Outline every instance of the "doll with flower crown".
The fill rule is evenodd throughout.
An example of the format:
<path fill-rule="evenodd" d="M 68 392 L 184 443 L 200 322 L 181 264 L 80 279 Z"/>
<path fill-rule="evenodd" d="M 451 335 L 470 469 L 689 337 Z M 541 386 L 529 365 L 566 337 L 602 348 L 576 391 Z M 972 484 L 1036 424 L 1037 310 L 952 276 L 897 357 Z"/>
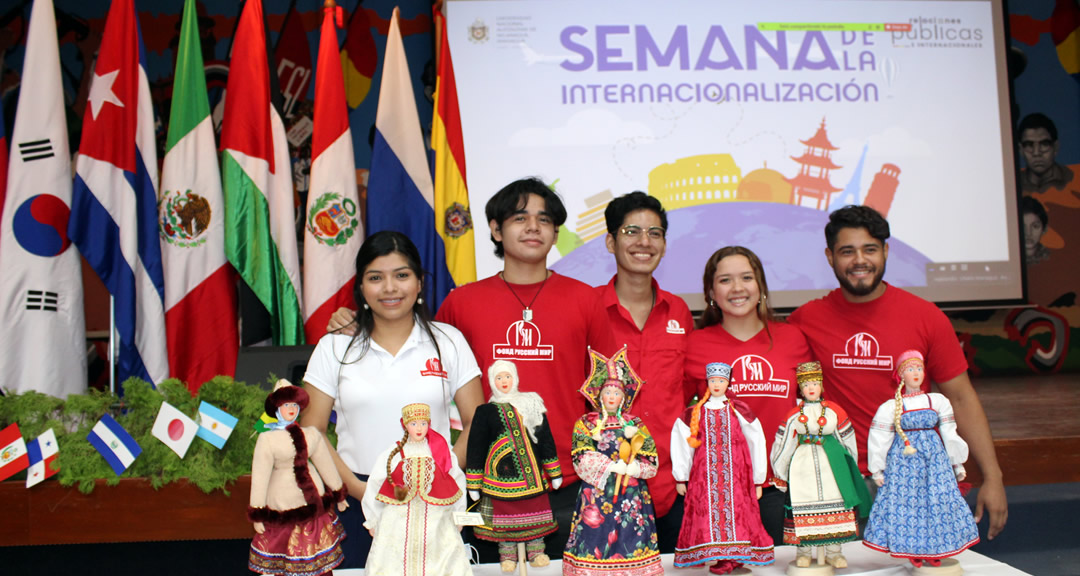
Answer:
<path fill-rule="evenodd" d="M 363 526 L 371 532 L 373 541 L 365 568 L 367 576 L 464 576 L 472 573 L 459 528 L 454 521 L 454 512 L 465 511 L 465 477 L 445 439 L 430 427 L 431 411 L 427 404 L 415 403 L 402 408 L 401 424 L 405 431 L 404 437 L 380 454 L 369 477 L 368 486 L 361 503 L 366 520 Z"/>
<path fill-rule="evenodd" d="M 896 557 L 909 559 L 918 571 L 932 572 L 936 568 L 958 573 L 954 560 L 942 560 L 960 553 L 980 541 L 971 510 L 958 489 L 957 482 L 964 479 L 966 472 L 963 465 L 968 455 L 968 445 L 959 437 L 951 403 L 943 394 L 924 392 L 925 368 L 923 356 L 919 351 L 909 350 L 897 357 L 895 379 L 899 384 L 894 398 L 883 403 L 873 418 L 868 439 L 868 468 L 879 488 L 864 535 L 864 545 Z"/>
<path fill-rule="evenodd" d="M 678 493 L 685 496 L 683 522 L 675 549 L 674 564 L 677 568 L 710 564 L 709 571 L 714 574 L 748 573 L 743 564 L 766 565 L 775 562 L 772 539 L 761 523 L 758 501 L 767 472 L 765 438 L 760 423 L 746 404 L 738 400 L 728 390 L 732 366 L 717 361 L 705 367 L 708 388 L 699 402 L 687 409 L 683 416 L 674 423 L 671 439 L 672 469 Z"/>
<path fill-rule="evenodd" d="M 628 364 L 625 347 L 609 359 L 593 350 L 589 349 L 592 371 L 580 390 L 595 410 L 584 415 L 574 424 L 571 452 L 573 465 L 582 481 L 563 559 L 563 576 L 651 576 L 664 574 L 658 549 L 652 498 L 645 481 L 656 475 L 658 467 L 656 446 L 648 430 L 639 418 L 630 414 L 629 410 L 643 382 Z"/>
<path fill-rule="evenodd" d="M 771 455 L 776 484 L 790 494 L 791 506 L 784 532 L 784 543 L 798 546 L 793 570 L 811 567 L 812 549 L 818 546 L 818 563 L 827 569 L 848 567 L 847 561 L 841 550 L 842 543 L 858 539 L 856 509 L 864 515 L 871 499 L 857 465 L 857 447 L 854 429 L 845 411 L 835 403 L 823 399 L 824 385 L 820 362 L 804 362 L 795 367 L 801 401 L 788 415 L 777 431 Z"/>
<path fill-rule="evenodd" d="M 252 571 L 263 574 L 299 576 L 313 576 L 331 572 L 344 558 L 339 544 L 345 535 L 334 508 L 346 509 L 344 485 L 321 434 L 313 427 L 300 427 L 297 422 L 300 413 L 310 401 L 306 391 L 293 385 L 286 380 L 279 380 L 265 402 L 265 413 L 276 415 L 276 420 L 257 439 L 253 455 L 248 518 L 253 522 L 256 533 L 250 546 L 249 567 Z"/>

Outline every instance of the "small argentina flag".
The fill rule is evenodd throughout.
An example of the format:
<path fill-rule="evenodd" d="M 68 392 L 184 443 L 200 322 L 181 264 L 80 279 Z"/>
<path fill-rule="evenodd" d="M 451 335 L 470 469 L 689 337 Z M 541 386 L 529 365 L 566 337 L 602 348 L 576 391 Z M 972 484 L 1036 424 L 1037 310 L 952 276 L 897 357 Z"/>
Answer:
<path fill-rule="evenodd" d="M 86 438 L 105 459 L 117 475 L 121 475 L 141 453 L 141 448 L 129 433 L 108 414 L 105 414 L 95 425 Z"/>
<path fill-rule="evenodd" d="M 198 417 L 199 429 L 196 435 L 221 450 L 238 422 L 237 418 L 204 401 L 200 404 Z"/>

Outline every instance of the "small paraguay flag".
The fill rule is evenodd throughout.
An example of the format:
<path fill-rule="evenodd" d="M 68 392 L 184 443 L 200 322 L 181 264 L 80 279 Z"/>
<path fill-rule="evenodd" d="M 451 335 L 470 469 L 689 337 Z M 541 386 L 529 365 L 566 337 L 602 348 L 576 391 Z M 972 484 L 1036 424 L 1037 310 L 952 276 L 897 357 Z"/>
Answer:
<path fill-rule="evenodd" d="M 204 401 L 200 403 L 198 418 L 199 428 L 196 435 L 218 448 L 222 449 L 237 423 L 238 419 L 224 411 Z"/>
<path fill-rule="evenodd" d="M 4 480 L 18 472 L 27 468 L 29 464 L 26 445 L 22 437 L 17 424 L 14 423 L 0 431 L 0 481 Z"/>
<path fill-rule="evenodd" d="M 59 471 L 55 461 L 58 453 L 58 445 L 54 431 L 50 428 L 28 444 L 27 449 L 29 460 L 29 468 L 27 472 L 26 487 L 29 488 L 56 474 Z"/>
<path fill-rule="evenodd" d="M 86 438 L 104 458 L 117 475 L 121 475 L 141 453 L 141 448 L 130 434 L 110 415 L 106 413 L 95 425 Z"/>
<path fill-rule="evenodd" d="M 185 457 L 187 451 L 195 437 L 198 428 L 195 421 L 167 402 L 163 401 L 152 429 L 152 435 L 160 440 L 175 452 L 181 459 Z"/>

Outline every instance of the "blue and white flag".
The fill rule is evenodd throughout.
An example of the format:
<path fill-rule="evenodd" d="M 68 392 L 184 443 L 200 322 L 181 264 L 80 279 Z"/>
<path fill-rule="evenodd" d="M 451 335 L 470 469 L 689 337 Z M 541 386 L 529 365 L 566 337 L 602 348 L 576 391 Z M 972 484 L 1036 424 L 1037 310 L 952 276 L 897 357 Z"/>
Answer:
<path fill-rule="evenodd" d="M 196 435 L 205 440 L 219 449 L 223 447 L 238 422 L 237 418 L 204 401 L 200 404 L 198 417 L 199 429 Z"/>
<path fill-rule="evenodd" d="M 27 452 L 29 459 L 29 467 L 27 471 L 26 487 L 29 488 L 56 474 L 58 470 L 55 463 L 58 452 L 58 445 L 54 431 L 50 428 L 27 444 Z"/>
<path fill-rule="evenodd" d="M 132 0 L 116 0 L 111 4 L 89 92 L 73 190 L 72 216 L 68 228 L 70 237 L 105 284 L 115 301 L 115 323 L 120 336 L 118 382 L 135 376 L 155 384 L 169 377 L 164 314 L 164 282 L 157 216 L 157 167 L 153 110 L 145 68 L 145 56 Z"/>
<path fill-rule="evenodd" d="M 423 135 L 416 106 L 416 102 L 399 27 L 399 10 L 395 7 L 388 32 L 376 119 L 376 127 L 368 185 L 367 206 L 368 236 L 382 230 L 393 230 L 406 234 L 418 248 L 425 270 L 446 271 L 445 248 L 435 228 L 434 188 Z M 435 273 L 432 282 L 424 282 L 425 296 L 435 311 L 453 286 L 449 273 Z"/>
<path fill-rule="evenodd" d="M 121 475 L 141 453 L 141 448 L 127 431 L 108 414 L 105 414 L 95 425 L 86 438 L 105 459 L 117 475 Z"/>

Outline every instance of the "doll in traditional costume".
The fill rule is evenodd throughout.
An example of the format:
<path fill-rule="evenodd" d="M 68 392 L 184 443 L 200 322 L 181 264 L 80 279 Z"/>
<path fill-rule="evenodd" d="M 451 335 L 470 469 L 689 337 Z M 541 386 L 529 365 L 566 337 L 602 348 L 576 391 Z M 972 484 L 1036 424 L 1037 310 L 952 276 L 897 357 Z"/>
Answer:
<path fill-rule="evenodd" d="M 951 403 L 943 394 L 922 392 L 925 379 L 923 355 L 911 349 L 898 357 L 895 377 L 898 382 L 895 398 L 882 404 L 874 416 L 868 437 L 868 468 L 879 488 L 864 536 L 864 545 L 900 558 L 908 558 L 916 568 L 942 566 L 942 559 L 958 554 L 979 541 L 978 531 L 970 509 L 959 491 L 957 482 L 965 478 L 966 472 L 963 465 L 968 455 L 968 445 L 959 437 Z M 946 565 L 954 565 L 956 560 L 947 560 Z"/>
<path fill-rule="evenodd" d="M 853 427 L 845 411 L 834 403 L 822 399 L 824 387 L 820 362 L 807 362 L 797 365 L 796 375 L 801 401 L 787 416 L 784 424 L 778 429 L 771 456 L 776 485 L 790 493 L 791 508 L 784 532 L 784 543 L 797 545 L 795 568 L 810 568 L 813 547 L 824 546 L 824 550 L 818 549 L 818 563 L 838 568 L 847 568 L 847 561 L 841 551 L 842 543 L 858 539 L 856 508 L 865 515 L 871 500 L 857 465 L 857 445 Z"/>
<path fill-rule="evenodd" d="M 417 403 L 402 407 L 401 424 L 405 431 L 404 437 L 378 456 L 368 481 L 368 487 L 361 502 L 366 519 L 364 526 L 371 532 L 373 540 L 365 569 L 366 576 L 459 576 L 472 574 L 458 526 L 454 522 L 454 512 L 465 511 L 464 487 L 466 479 L 445 439 L 430 427 L 430 406 Z"/>
<path fill-rule="evenodd" d="M 301 411 L 307 406 L 309 399 L 306 391 L 280 379 L 265 401 L 265 413 L 276 415 L 277 421 L 268 425 L 269 430 L 259 435 L 254 448 L 248 518 L 253 522 L 256 534 L 252 541 L 249 556 L 249 568 L 256 573 L 280 575 L 317 575 L 330 572 L 344 560 L 340 544 L 345 535 L 334 508 L 342 511 L 347 507 L 343 483 L 321 434 L 313 427 L 301 428 L 296 421 Z"/>
<path fill-rule="evenodd" d="M 484 525 L 473 527 L 477 538 L 498 543 L 502 572 L 514 572 L 518 562 L 516 542 L 526 543 L 526 558 L 533 567 L 547 566 L 551 560 L 544 552 L 544 537 L 557 531 L 558 527 L 551 510 L 548 492 L 561 486 L 562 477 L 555 445 L 548 423 L 542 398 L 536 393 L 519 391 L 518 372 L 513 362 L 498 359 L 488 368 L 488 379 L 492 393 L 490 402 L 477 407 L 472 423 L 467 452 L 466 480 L 470 496 L 479 502 Z"/>
<path fill-rule="evenodd" d="M 630 415 L 629 410 L 643 382 L 629 365 L 625 347 L 609 359 L 590 349 L 592 371 L 580 390 L 595 410 L 582 416 L 573 427 L 571 452 L 574 468 L 582 481 L 563 559 L 563 575 L 568 576 L 648 576 L 664 574 L 658 549 L 652 499 L 645 481 L 655 476 L 658 468 L 656 445 L 640 418 Z"/>
<path fill-rule="evenodd" d="M 674 560 L 675 567 L 697 566 L 711 562 L 710 573 L 727 574 L 742 568 L 741 573 L 747 573 L 742 564 L 767 565 L 774 562 L 773 541 L 761 523 L 758 502 L 767 473 L 766 442 L 760 423 L 746 404 L 738 400 L 728 390 L 731 366 L 717 361 L 706 366 L 707 389 L 698 403 L 688 409 L 674 424 L 671 439 L 672 462 L 677 491 L 685 497 L 683 522 L 676 546 Z"/>

